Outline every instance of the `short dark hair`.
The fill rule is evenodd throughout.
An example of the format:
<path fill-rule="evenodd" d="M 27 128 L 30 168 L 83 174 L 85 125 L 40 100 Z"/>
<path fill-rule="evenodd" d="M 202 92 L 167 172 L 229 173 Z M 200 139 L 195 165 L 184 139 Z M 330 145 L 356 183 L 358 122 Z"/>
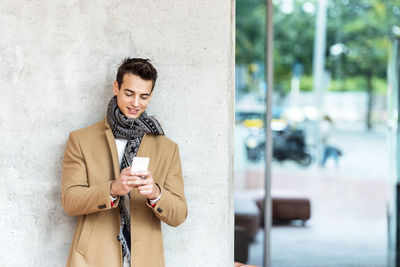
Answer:
<path fill-rule="evenodd" d="M 149 59 L 135 58 L 126 58 L 122 63 L 118 69 L 117 75 L 116 76 L 116 80 L 120 89 L 122 84 L 124 75 L 127 74 L 132 74 L 137 75 L 144 80 L 151 80 L 152 82 L 152 87 L 151 91 L 153 91 L 156 82 L 157 76 L 157 72 L 156 70 L 151 63 Z"/>

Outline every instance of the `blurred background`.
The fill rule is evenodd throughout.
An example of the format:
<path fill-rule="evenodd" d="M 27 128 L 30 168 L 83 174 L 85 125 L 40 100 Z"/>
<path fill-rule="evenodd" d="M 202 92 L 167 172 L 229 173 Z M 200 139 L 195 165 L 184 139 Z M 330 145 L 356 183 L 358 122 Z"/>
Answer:
<path fill-rule="evenodd" d="M 400 13 L 400 0 L 321 0 L 317 1 L 283 0 L 236 0 L 236 83 L 235 106 L 235 261 L 262 266 L 266 250 L 270 251 L 270 266 L 397 266 L 396 249 L 398 242 L 397 204 L 398 160 L 398 109 Z M 273 10 L 273 23 L 274 35 L 273 46 L 273 89 L 268 90 L 266 79 L 266 12 L 268 2 Z M 272 160 L 266 159 L 266 112 L 271 112 L 272 120 L 270 124 Z M 271 193 L 271 211 L 265 211 L 263 206 L 266 187 Z M 272 227 L 265 227 L 264 212 L 272 213 Z M 271 168 L 270 184 L 266 184 L 266 170 Z M 269 93 L 272 99 L 272 107 L 267 107 L 266 97 Z M 269 237 L 268 249 L 263 246 L 266 233 Z"/>

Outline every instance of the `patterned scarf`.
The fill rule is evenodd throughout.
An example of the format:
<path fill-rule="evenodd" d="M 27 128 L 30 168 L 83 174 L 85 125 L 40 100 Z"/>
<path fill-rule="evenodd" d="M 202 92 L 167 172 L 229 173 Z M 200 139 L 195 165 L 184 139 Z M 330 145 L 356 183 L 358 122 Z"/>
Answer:
<path fill-rule="evenodd" d="M 115 138 L 128 140 L 121 162 L 120 171 L 131 165 L 133 159 L 136 155 L 144 134 L 150 133 L 152 134 L 163 135 L 164 133 L 158 121 L 153 116 L 147 116 L 146 111 L 141 114 L 140 118 L 134 119 L 126 117 L 119 109 L 117 103 L 117 98 L 115 95 L 109 102 L 107 113 L 107 119 L 111 127 L 111 129 Z M 131 241 L 130 234 L 130 215 L 124 202 L 124 198 L 130 198 L 130 194 L 120 197 L 120 203 L 119 208 L 121 223 L 118 239 L 121 243 L 124 258 L 125 256 L 129 262 L 130 258 Z"/>

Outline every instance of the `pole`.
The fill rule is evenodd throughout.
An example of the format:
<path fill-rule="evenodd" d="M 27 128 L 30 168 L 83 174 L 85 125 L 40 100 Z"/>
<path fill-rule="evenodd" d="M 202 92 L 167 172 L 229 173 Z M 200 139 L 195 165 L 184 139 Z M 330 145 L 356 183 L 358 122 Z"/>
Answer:
<path fill-rule="evenodd" d="M 272 222 L 271 187 L 271 173 L 272 151 L 272 136 L 271 128 L 272 110 L 271 106 L 272 104 L 273 82 L 273 5 L 272 0 L 266 0 L 266 51 L 265 74 L 267 87 L 266 94 L 265 131 L 266 142 L 265 151 L 265 187 L 264 210 L 264 237 L 265 235 L 264 242 L 264 267 L 271 267 L 271 260 L 270 237 Z"/>
<path fill-rule="evenodd" d="M 315 129 L 314 133 L 314 143 L 316 146 L 316 156 L 317 162 L 320 162 L 322 154 L 321 147 L 320 129 L 319 128 L 323 111 L 324 93 L 325 89 L 324 72 L 325 59 L 326 43 L 326 28 L 327 6 L 327 0 L 319 0 L 318 3 L 317 17 L 315 21 L 316 25 L 314 41 L 313 66 L 313 85 L 315 106 L 317 110 L 318 114 L 316 124 L 314 125 Z"/>

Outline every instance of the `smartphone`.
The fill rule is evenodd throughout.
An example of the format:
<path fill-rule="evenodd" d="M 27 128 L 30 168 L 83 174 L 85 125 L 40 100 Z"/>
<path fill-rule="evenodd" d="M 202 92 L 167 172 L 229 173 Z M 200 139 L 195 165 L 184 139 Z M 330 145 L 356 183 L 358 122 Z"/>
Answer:
<path fill-rule="evenodd" d="M 147 171 L 148 169 L 149 162 L 149 158 L 147 157 L 134 157 L 132 162 L 131 169 L 131 174 L 138 172 L 140 172 Z"/>

